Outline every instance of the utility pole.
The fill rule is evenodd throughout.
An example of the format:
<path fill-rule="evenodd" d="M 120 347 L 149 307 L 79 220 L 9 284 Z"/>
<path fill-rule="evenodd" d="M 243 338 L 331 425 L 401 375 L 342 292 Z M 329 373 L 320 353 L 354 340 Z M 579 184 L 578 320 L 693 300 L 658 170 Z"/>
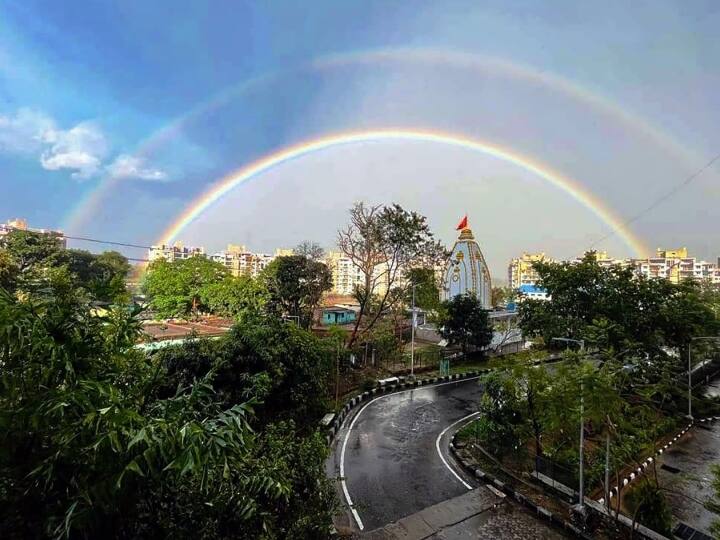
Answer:
<path fill-rule="evenodd" d="M 416 285 L 417 284 L 413 283 L 412 288 L 412 308 L 411 331 L 411 356 L 410 377 L 413 378 L 414 376 L 414 345 L 415 335 L 416 313 L 415 303 Z"/>
<path fill-rule="evenodd" d="M 338 340 L 336 352 L 336 361 L 335 394 L 335 407 L 337 410 L 339 398 L 339 364 L 340 348 L 340 344 Z"/>

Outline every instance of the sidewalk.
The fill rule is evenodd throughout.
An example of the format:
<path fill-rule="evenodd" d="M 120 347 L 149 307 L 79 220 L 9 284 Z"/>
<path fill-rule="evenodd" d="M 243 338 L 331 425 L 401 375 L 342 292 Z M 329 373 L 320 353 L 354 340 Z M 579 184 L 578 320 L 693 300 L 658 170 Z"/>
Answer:
<path fill-rule="evenodd" d="M 454 539 L 513 540 L 537 539 L 542 540 L 560 540 L 569 538 L 548 524 L 539 520 L 528 511 L 505 498 L 498 497 L 485 487 L 480 487 L 460 496 L 430 507 L 382 528 L 363 534 L 360 538 L 371 540 L 446 540 Z"/>
<path fill-rule="evenodd" d="M 720 517 L 705 508 L 702 504 L 713 495 L 710 465 L 720 463 L 720 423 L 716 422 L 703 424 L 698 423 L 686 434 L 681 443 L 677 443 L 669 449 L 659 458 L 657 471 L 660 485 L 670 490 L 666 495 L 674 517 L 680 521 L 709 535 L 709 525 Z M 693 500 L 680 494 L 689 495 Z"/>

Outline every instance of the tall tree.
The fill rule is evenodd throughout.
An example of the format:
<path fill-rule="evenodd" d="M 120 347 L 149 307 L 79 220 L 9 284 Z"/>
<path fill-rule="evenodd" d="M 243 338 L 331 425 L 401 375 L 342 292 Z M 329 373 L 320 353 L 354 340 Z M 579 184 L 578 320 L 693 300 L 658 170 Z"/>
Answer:
<path fill-rule="evenodd" d="M 415 305 L 418 307 L 427 311 L 437 311 L 440 303 L 440 291 L 435 270 L 434 268 L 411 268 L 407 273 L 407 279 L 408 285 L 406 290 L 405 299 L 406 304 L 411 306 L 412 298 L 412 286 L 415 285 Z"/>
<path fill-rule="evenodd" d="M 242 318 L 246 316 L 263 312 L 268 301 L 268 291 L 260 280 L 247 275 L 225 277 L 222 281 L 211 283 L 202 288 L 202 303 L 212 313 L 223 316 Z"/>
<path fill-rule="evenodd" d="M 481 349 L 491 344 L 493 333 L 487 312 L 479 301 L 474 295 L 458 295 L 444 303 L 443 316 L 440 322 L 440 333 L 452 345 L 460 345 L 465 355 L 471 347 Z"/>
<path fill-rule="evenodd" d="M 185 317 L 208 308 L 203 303 L 207 287 L 222 281 L 229 275 L 229 271 L 221 264 L 199 256 L 195 256 L 186 259 L 169 262 L 163 259 L 151 262 L 144 277 L 142 286 L 145 293 L 149 298 L 150 305 L 160 317 Z"/>
<path fill-rule="evenodd" d="M 303 241 L 294 248 L 293 253 L 295 255 L 299 255 L 304 256 L 312 260 L 317 261 L 322 261 L 325 257 L 325 251 L 318 243 L 309 241 Z"/>
<path fill-rule="evenodd" d="M 309 328 L 312 323 L 314 310 L 319 303 L 323 293 L 332 288 L 332 277 L 328 268 L 324 263 L 313 260 L 303 255 L 294 255 L 276 258 L 263 272 L 263 279 L 269 293 L 269 304 L 281 314 L 299 318 L 301 325 L 305 328 Z"/>
<path fill-rule="evenodd" d="M 18 288 L 26 290 L 35 288 L 38 284 L 43 282 L 43 274 L 47 269 L 64 267 L 68 269 L 76 286 L 82 288 L 89 293 L 93 300 L 108 303 L 125 303 L 129 300 L 125 282 L 131 267 L 126 258 L 118 252 L 112 251 L 95 254 L 82 250 L 64 249 L 57 238 L 49 235 L 20 230 L 14 230 L 4 237 L 0 245 L 0 284 L 11 290 Z"/>
<path fill-rule="evenodd" d="M 348 341 L 348 347 L 352 347 L 361 331 L 369 331 L 387 309 L 394 298 L 404 299 L 405 295 L 396 295 L 395 290 L 405 277 L 405 273 L 411 268 L 433 268 L 446 252 L 440 243 L 435 240 L 424 216 L 404 209 L 399 204 L 370 206 L 360 201 L 350 209 L 350 223 L 338 232 L 338 247 L 364 275 L 364 284 L 356 288 L 355 295 L 360 307 L 351 336 Z"/>
<path fill-rule="evenodd" d="M 551 299 L 547 301 L 525 299 L 520 306 L 520 325 L 526 335 L 540 335 L 548 342 L 553 337 L 559 336 L 585 340 L 590 346 L 619 355 L 639 357 L 650 355 L 659 357 L 666 356 L 663 347 L 686 348 L 692 335 L 716 334 L 719 320 L 705 300 L 698 284 L 690 281 L 674 284 L 662 279 L 648 279 L 636 275 L 631 268 L 613 267 L 601 267 L 591 252 L 580 263 L 534 263 L 540 277 L 540 285 L 546 289 Z"/>

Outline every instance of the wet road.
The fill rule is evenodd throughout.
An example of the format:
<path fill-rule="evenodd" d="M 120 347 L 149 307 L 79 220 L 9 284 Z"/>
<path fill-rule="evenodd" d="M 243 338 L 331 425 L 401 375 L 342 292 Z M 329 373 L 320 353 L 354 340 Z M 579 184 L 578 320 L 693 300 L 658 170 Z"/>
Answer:
<path fill-rule="evenodd" d="M 409 390 L 379 397 L 359 409 L 355 416 L 347 420 L 335 440 L 331 462 L 332 475 L 345 477 L 344 493 L 353 503 L 355 527 L 366 530 L 371 530 L 419 511 L 427 507 L 465 493 L 477 484 L 461 472 L 447 456 L 447 437 L 453 432 L 451 428 L 438 445 L 438 438 L 448 427 L 477 410 L 481 389 L 476 378 Z M 454 467 L 456 473 L 451 472 L 448 466 Z M 444 457 L 438 456 L 438 446 Z"/>

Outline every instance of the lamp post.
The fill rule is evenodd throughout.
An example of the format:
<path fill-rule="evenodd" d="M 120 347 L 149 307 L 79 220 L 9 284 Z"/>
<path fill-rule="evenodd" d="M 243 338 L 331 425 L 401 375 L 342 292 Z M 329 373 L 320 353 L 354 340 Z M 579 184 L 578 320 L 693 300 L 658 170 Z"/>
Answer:
<path fill-rule="evenodd" d="M 415 335 L 416 313 L 415 303 L 416 285 L 417 284 L 413 283 L 412 288 L 412 307 L 411 330 L 411 356 L 410 377 L 413 378 L 414 376 L 414 343 Z"/>
<path fill-rule="evenodd" d="M 720 336 L 698 336 L 696 337 L 691 337 L 688 346 L 688 414 L 688 418 L 692 420 L 693 419 L 692 412 L 692 371 L 691 356 L 692 342 L 701 340 L 714 341 L 720 341 Z"/>
<path fill-rule="evenodd" d="M 582 510 L 584 507 L 584 426 L 583 416 L 584 412 L 584 400 L 583 391 L 584 385 L 581 377 L 580 386 L 581 393 L 580 402 L 580 433 L 579 456 L 579 505 Z M 557 341 L 569 343 L 575 343 L 579 344 L 581 353 L 585 351 L 585 341 L 581 339 L 577 339 L 554 337 L 550 341 Z"/>

